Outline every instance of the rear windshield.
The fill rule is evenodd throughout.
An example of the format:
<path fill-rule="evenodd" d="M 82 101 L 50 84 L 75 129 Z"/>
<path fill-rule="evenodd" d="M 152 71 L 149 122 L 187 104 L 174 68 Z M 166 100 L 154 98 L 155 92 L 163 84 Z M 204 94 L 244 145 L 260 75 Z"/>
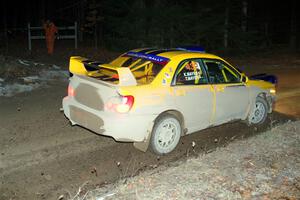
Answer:
<path fill-rule="evenodd" d="M 127 59 L 122 63 L 120 67 L 126 67 L 130 68 L 131 71 L 136 80 L 139 85 L 147 84 L 151 83 L 164 66 L 163 64 L 156 63 L 152 61 L 142 58 L 138 58 L 134 57 L 126 56 Z M 89 76 L 105 81 L 117 84 L 119 83 L 119 78 L 116 70 L 103 67 L 102 67 L 97 71 L 95 71 L 89 74 Z"/>
<path fill-rule="evenodd" d="M 130 68 L 131 71 L 139 84 L 147 84 L 151 83 L 164 66 L 165 65 L 161 64 L 142 58 L 139 58 L 127 56 L 128 59 L 122 64 L 121 63 L 121 67 L 126 67 Z"/>

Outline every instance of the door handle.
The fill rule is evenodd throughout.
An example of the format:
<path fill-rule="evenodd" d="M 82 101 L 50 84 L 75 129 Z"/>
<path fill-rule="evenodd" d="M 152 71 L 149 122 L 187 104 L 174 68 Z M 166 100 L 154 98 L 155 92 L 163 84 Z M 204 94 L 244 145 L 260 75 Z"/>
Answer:
<path fill-rule="evenodd" d="M 216 91 L 219 92 L 224 92 L 225 88 L 226 87 L 216 87 Z"/>
<path fill-rule="evenodd" d="M 185 96 L 186 93 L 185 90 L 175 90 L 175 95 L 178 96 Z"/>

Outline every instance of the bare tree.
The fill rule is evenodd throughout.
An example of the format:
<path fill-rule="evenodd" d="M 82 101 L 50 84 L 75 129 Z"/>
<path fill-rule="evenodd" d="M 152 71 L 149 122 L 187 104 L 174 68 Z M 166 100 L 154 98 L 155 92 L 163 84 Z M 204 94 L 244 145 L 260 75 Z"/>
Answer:
<path fill-rule="evenodd" d="M 247 30 L 248 10 L 248 2 L 247 0 L 243 0 L 242 3 L 242 19 L 241 28 L 243 32 L 246 32 Z"/>
<path fill-rule="evenodd" d="M 223 34 L 224 48 L 227 49 L 228 47 L 228 40 L 229 24 L 229 15 L 230 7 L 229 9 L 230 5 L 230 0 L 228 0 L 226 1 L 225 10 L 224 25 L 224 36 Z"/>
<path fill-rule="evenodd" d="M 8 50 L 8 42 L 7 27 L 7 20 L 6 5 L 6 1 L 2 1 L 2 7 L 3 23 L 3 40 L 6 42 L 4 43 L 6 51 Z"/>
<path fill-rule="evenodd" d="M 295 49 L 296 48 L 297 34 L 297 22 L 296 5 L 295 0 L 292 0 L 291 5 L 291 9 L 290 26 L 290 34 L 289 45 L 291 49 Z"/>

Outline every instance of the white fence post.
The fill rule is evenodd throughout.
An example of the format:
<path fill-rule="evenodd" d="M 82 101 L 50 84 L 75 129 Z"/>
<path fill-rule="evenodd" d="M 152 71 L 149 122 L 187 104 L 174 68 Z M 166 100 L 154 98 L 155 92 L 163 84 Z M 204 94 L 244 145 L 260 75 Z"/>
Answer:
<path fill-rule="evenodd" d="M 31 41 L 31 33 L 30 28 L 30 24 L 29 22 L 27 27 L 28 29 L 28 48 L 30 52 L 32 50 Z"/>

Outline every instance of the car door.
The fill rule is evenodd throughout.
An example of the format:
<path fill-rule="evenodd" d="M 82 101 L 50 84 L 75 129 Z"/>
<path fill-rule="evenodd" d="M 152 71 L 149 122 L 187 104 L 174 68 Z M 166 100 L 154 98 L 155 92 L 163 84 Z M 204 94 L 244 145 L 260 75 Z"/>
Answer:
<path fill-rule="evenodd" d="M 210 125 L 210 120 L 212 115 L 213 107 L 213 91 L 211 86 L 208 82 L 206 72 L 200 59 L 188 59 L 181 62 L 178 66 L 173 79 L 172 84 L 173 93 L 175 97 L 175 101 L 177 109 L 183 114 L 185 126 L 188 130 L 187 134 L 199 130 L 204 129 Z"/>
<path fill-rule="evenodd" d="M 245 115 L 247 111 L 249 104 L 249 89 L 241 80 L 241 75 L 234 68 L 220 60 L 203 59 L 203 63 L 206 68 L 210 83 L 212 85 L 215 95 L 214 114 L 212 118 L 212 123 L 215 125 L 219 124 L 236 119 L 242 119 Z"/>

